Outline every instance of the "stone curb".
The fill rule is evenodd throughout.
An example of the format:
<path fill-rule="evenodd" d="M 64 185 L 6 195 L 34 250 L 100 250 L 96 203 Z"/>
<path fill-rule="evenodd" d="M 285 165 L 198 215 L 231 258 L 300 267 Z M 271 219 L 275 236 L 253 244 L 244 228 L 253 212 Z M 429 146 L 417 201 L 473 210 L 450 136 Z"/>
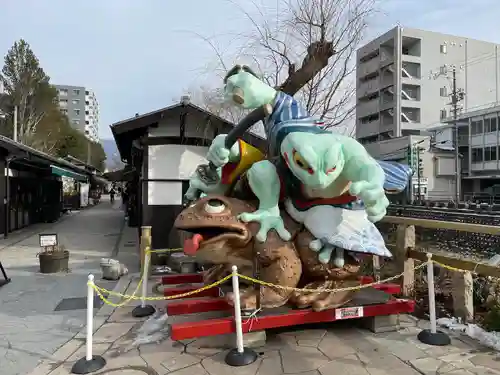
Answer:
<path fill-rule="evenodd" d="M 45 359 L 41 361 L 29 375 L 48 375 L 66 361 L 70 357 L 81 347 L 85 344 L 86 330 L 86 325 L 84 325 L 80 331 L 52 354 L 50 359 Z M 104 304 L 96 313 L 94 316 L 94 325 L 93 330 L 94 334 L 102 327 L 117 308 L 106 304 Z M 125 293 L 137 275 L 129 275 L 126 277 L 122 277 L 114 287 L 113 292 L 123 294 Z"/>

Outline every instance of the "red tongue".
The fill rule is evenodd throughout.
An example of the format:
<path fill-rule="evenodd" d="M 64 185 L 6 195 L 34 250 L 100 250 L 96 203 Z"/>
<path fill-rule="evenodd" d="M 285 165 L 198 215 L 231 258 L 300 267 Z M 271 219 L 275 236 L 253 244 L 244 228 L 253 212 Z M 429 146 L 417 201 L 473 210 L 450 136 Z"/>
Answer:
<path fill-rule="evenodd" d="M 184 253 L 191 256 L 196 254 L 196 252 L 199 248 L 199 244 L 203 241 L 203 237 L 199 234 L 195 234 L 192 238 L 188 239 L 185 240 L 184 245 Z"/>

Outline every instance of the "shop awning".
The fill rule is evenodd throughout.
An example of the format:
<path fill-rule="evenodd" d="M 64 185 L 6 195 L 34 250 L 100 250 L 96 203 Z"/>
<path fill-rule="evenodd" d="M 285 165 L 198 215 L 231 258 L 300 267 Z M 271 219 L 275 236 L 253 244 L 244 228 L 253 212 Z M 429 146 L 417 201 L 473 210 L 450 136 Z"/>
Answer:
<path fill-rule="evenodd" d="M 109 181 L 101 177 L 93 175 L 90 176 L 91 182 L 92 182 L 97 185 L 106 186 L 109 184 Z"/>
<path fill-rule="evenodd" d="M 51 170 L 53 175 L 63 176 L 67 177 L 72 178 L 78 181 L 87 181 L 87 176 L 80 174 L 77 173 L 54 165 L 51 165 Z"/>

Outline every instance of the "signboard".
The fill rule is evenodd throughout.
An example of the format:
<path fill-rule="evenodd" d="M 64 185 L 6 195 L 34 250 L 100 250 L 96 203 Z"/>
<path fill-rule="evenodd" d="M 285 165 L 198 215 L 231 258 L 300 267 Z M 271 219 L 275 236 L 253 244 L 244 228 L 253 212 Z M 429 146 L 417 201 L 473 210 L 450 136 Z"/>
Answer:
<path fill-rule="evenodd" d="M 358 318 L 363 317 L 363 306 L 358 306 L 360 307 L 355 307 L 337 308 L 335 311 L 335 316 L 336 320 L 340 320 Z"/>
<path fill-rule="evenodd" d="M 420 180 L 420 184 L 428 184 L 428 178 L 424 177 L 421 177 Z M 413 184 L 417 184 L 419 183 L 419 179 L 417 177 L 413 177 L 412 180 Z"/>
<path fill-rule="evenodd" d="M 58 245 L 58 241 L 57 234 L 39 234 L 39 239 L 40 247 L 44 248 L 45 247 L 54 247 Z"/>

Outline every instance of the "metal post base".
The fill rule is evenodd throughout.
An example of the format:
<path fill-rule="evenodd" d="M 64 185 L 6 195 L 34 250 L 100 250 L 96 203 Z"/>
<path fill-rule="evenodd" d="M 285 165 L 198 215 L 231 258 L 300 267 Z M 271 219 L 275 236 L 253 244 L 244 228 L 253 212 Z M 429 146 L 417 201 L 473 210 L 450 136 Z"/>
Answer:
<path fill-rule="evenodd" d="M 102 356 L 94 355 L 90 361 L 86 361 L 86 356 L 78 360 L 73 366 L 71 372 L 73 374 L 87 374 L 95 372 L 101 370 L 106 365 L 106 361 Z"/>
<path fill-rule="evenodd" d="M 150 316 L 154 314 L 156 310 L 152 305 L 147 305 L 143 306 L 139 305 L 140 306 L 135 307 L 132 312 L 132 316 L 138 318 L 146 317 Z"/>
<path fill-rule="evenodd" d="M 429 345 L 438 346 L 445 346 L 451 344 L 451 340 L 449 336 L 445 333 L 441 331 L 436 331 L 436 333 L 432 333 L 430 329 L 425 329 L 420 332 L 417 336 L 418 340 L 425 344 Z"/>
<path fill-rule="evenodd" d="M 231 350 L 230 350 L 226 356 L 225 360 L 226 364 L 233 367 L 250 365 L 256 361 L 258 357 L 258 354 L 250 348 L 244 348 L 243 352 L 240 354 L 236 348 Z"/>

